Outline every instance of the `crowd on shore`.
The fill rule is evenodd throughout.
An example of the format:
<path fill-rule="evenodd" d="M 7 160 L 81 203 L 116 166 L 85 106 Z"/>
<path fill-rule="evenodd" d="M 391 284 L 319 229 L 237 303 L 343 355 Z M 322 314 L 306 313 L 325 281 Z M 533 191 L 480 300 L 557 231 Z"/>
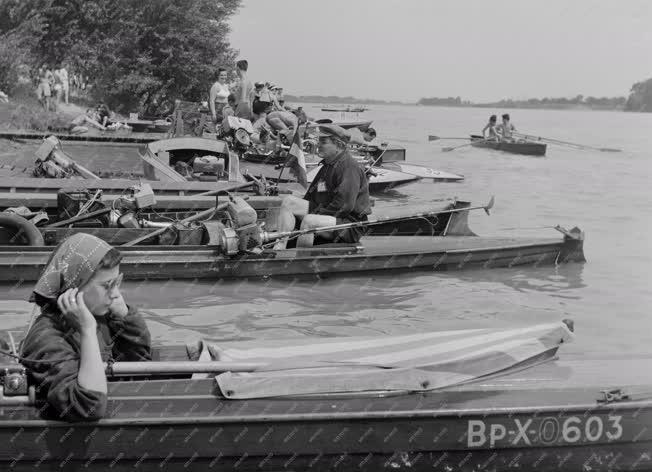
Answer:
<path fill-rule="evenodd" d="M 292 110 L 286 106 L 283 96 L 283 88 L 273 83 L 260 81 L 252 82 L 248 75 L 249 64 L 247 60 L 239 60 L 236 64 L 233 80 L 229 81 L 227 69 L 219 68 L 217 72 L 217 79 L 210 88 L 208 105 L 214 123 L 218 125 L 230 116 L 250 120 L 253 124 L 254 133 L 252 137 L 255 143 L 265 143 L 269 137 L 276 137 L 294 132 L 300 124 L 305 123 L 309 120 L 302 107 Z"/>
<path fill-rule="evenodd" d="M 61 103 L 69 104 L 69 99 L 71 90 L 85 90 L 88 82 L 88 77 L 75 73 L 69 73 L 68 68 L 65 63 L 61 63 L 57 66 L 45 64 L 38 68 L 35 75 L 32 79 L 36 88 L 36 94 L 37 98 L 43 107 L 45 111 L 57 111 Z"/>

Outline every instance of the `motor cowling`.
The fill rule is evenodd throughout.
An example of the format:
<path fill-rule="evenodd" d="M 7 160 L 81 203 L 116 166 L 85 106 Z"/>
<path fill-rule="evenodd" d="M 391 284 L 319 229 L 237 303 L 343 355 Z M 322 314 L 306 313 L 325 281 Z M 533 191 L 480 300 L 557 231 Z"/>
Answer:
<path fill-rule="evenodd" d="M 208 221 L 201 224 L 204 228 L 204 237 L 202 243 L 207 245 L 218 246 L 220 247 L 223 254 L 228 255 L 236 255 L 239 251 L 239 239 L 236 231 L 232 228 L 225 226 L 221 221 Z"/>
<path fill-rule="evenodd" d="M 257 220 L 257 212 L 241 197 L 229 195 L 229 201 L 226 210 L 235 229 L 237 229 L 249 225 L 255 224 Z"/>

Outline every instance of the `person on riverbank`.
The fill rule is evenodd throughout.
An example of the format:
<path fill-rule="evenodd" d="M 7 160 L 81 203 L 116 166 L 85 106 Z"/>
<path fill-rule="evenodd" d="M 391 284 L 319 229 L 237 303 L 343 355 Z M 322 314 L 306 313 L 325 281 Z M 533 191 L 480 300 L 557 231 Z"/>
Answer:
<path fill-rule="evenodd" d="M 252 118 L 252 106 L 254 91 L 253 83 L 249 80 L 247 72 L 248 70 L 248 60 L 241 60 L 236 63 L 237 72 L 239 79 L 239 83 L 238 85 L 239 91 L 236 97 L 238 101 L 235 113 L 236 117 L 251 120 Z"/>
<path fill-rule="evenodd" d="M 107 105 L 103 103 L 98 105 L 96 110 L 98 122 L 103 126 L 107 126 L 111 124 L 110 122 L 111 112 Z"/>
<path fill-rule="evenodd" d="M 308 122 L 308 118 L 302 106 L 300 106 L 295 110 L 292 112 L 297 116 L 299 124 L 300 125 L 304 124 Z"/>
<path fill-rule="evenodd" d="M 235 116 L 236 100 L 235 94 L 231 93 L 230 93 L 227 99 L 227 103 L 222 110 L 222 115 L 224 120 L 225 119 L 229 116 Z"/>
<path fill-rule="evenodd" d="M 99 419 L 105 415 L 107 404 L 107 382 L 104 363 L 110 361 L 151 361 L 151 337 L 142 315 L 133 307 L 127 305 L 120 291 L 122 275 L 119 271 L 120 252 L 99 238 L 85 233 L 78 233 L 63 241 L 54 252 L 34 289 L 30 300 L 38 305 L 41 311 L 29 328 L 21 347 L 22 362 L 28 369 L 32 382 L 38 386 L 37 393 L 48 405 L 46 413 L 61 421 L 86 421 Z"/>
<path fill-rule="evenodd" d="M 377 137 L 376 129 L 369 127 L 363 131 L 355 127 L 347 131 L 350 137 L 349 144 L 359 145 L 374 146 L 373 140 Z"/>
<path fill-rule="evenodd" d="M 319 126 L 318 139 L 318 154 L 322 159 L 322 167 L 312 181 L 303 199 L 293 196 L 286 197 L 283 201 L 279 218 L 279 232 L 293 231 L 300 220 L 300 229 L 311 229 L 367 220 L 371 210 L 367 177 L 364 170 L 347 151 L 349 136 L 346 130 L 336 125 L 324 124 Z M 364 231 L 353 228 L 338 231 L 320 232 L 317 237 L 319 241 L 357 243 Z M 304 234 L 297 239 L 297 247 L 309 247 L 315 243 L 315 234 Z M 287 241 L 279 240 L 274 248 L 281 249 L 285 247 Z"/>
<path fill-rule="evenodd" d="M 217 80 L 211 87 L 209 93 L 209 106 L 214 124 L 221 122 L 223 116 L 222 111 L 227 104 L 230 93 L 227 83 L 227 79 L 228 77 L 226 69 L 219 67 Z"/>
<path fill-rule="evenodd" d="M 510 121 L 510 114 L 502 114 L 502 123 L 496 126 L 496 131 L 499 136 L 501 140 L 510 141 L 514 138 L 512 134 L 516 129 Z"/>
<path fill-rule="evenodd" d="M 74 118 L 71 122 L 69 130 L 70 134 L 81 134 L 86 132 L 90 129 L 85 125 L 88 125 L 100 130 L 105 131 L 107 128 L 99 122 L 99 116 L 97 112 L 93 108 L 88 108 L 85 113 L 86 114 L 81 114 Z"/>
<path fill-rule="evenodd" d="M 294 132 L 298 127 L 298 120 L 297 116 L 290 112 L 285 110 L 281 111 L 275 109 L 267 113 L 266 120 L 269 125 L 274 132 L 292 136 Z"/>
<path fill-rule="evenodd" d="M 498 136 L 496 131 L 497 121 L 497 115 L 491 115 L 488 122 L 482 130 L 482 135 L 484 139 L 489 140 L 498 140 Z"/>
<path fill-rule="evenodd" d="M 253 106 L 252 125 L 254 132 L 251 137 L 253 142 L 256 144 L 261 144 L 267 147 L 267 144 L 271 144 L 269 139 L 272 134 L 272 129 L 267 120 L 267 114 L 272 111 L 272 105 L 268 102 L 256 101 Z M 265 148 L 265 151 L 272 150 L 273 147 L 269 149 Z"/>
<path fill-rule="evenodd" d="M 50 84 L 52 78 L 52 74 L 47 66 L 43 65 L 38 71 L 38 84 L 36 92 L 39 101 L 43 107 L 45 111 L 50 111 L 52 107 L 51 106 L 51 96 L 52 92 Z"/>
<path fill-rule="evenodd" d="M 69 104 L 69 76 L 64 64 L 60 64 L 59 68 L 54 71 L 55 87 L 57 104 L 63 101 L 66 105 Z"/>

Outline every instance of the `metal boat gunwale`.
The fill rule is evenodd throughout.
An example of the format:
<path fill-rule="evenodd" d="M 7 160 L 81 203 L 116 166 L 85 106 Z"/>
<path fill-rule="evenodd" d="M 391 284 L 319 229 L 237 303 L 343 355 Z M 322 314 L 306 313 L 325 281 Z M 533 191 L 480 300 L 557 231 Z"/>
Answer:
<path fill-rule="evenodd" d="M 121 252 L 127 253 L 131 256 L 164 255 L 192 252 L 198 255 L 214 255 L 219 252 L 219 246 L 197 246 L 193 245 L 175 246 L 164 246 L 153 245 L 149 246 L 139 246 L 119 247 Z M 290 254 L 312 258 L 316 256 L 315 252 L 323 252 L 322 257 L 338 257 L 338 254 L 328 254 L 328 252 L 338 252 L 342 250 L 370 249 L 364 245 L 360 246 L 344 245 L 341 247 L 319 247 L 267 250 L 260 254 L 278 254 L 283 255 Z M 435 252 L 458 253 L 465 253 L 485 251 L 495 251 L 507 249 L 525 249 L 558 244 L 563 241 L 557 238 L 537 239 L 531 238 L 532 242 L 501 246 L 479 247 L 460 249 L 451 249 Z M 54 248 L 53 246 L 30 246 L 0 245 L 0 253 L 15 252 L 33 252 L 51 253 Z M 410 248 L 406 248 L 407 252 L 403 251 L 399 252 L 393 251 L 373 253 L 360 252 L 350 254 L 354 257 L 364 258 L 385 255 L 389 253 L 404 256 L 422 256 L 423 252 L 416 252 Z M 391 236 L 391 238 L 445 238 L 449 240 L 456 238 L 473 238 L 474 240 L 493 239 L 476 236 Z M 243 258 L 256 259 L 258 254 L 243 253 L 232 257 L 225 256 L 225 259 L 236 261 Z M 376 236 L 375 238 L 383 238 L 383 236 Z M 269 256 L 261 259 L 268 260 Z"/>

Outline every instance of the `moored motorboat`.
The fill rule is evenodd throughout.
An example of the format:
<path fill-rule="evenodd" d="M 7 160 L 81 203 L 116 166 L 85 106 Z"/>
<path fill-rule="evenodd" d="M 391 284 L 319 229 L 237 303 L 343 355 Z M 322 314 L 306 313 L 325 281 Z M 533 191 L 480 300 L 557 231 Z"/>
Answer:
<path fill-rule="evenodd" d="M 399 224 L 389 222 L 370 228 L 357 244 L 334 243 L 307 248 L 269 249 L 257 250 L 250 242 L 262 239 L 256 228 L 234 229 L 227 233 L 214 227 L 203 226 L 184 229 L 172 227 L 157 245 L 123 246 L 138 237 L 140 244 L 156 241 L 153 228 L 130 229 L 120 228 L 42 228 L 41 232 L 45 245 L 0 245 L 0 282 L 36 280 L 50 257 L 55 243 L 76 232 L 86 232 L 111 242 L 123 252 L 122 271 L 127 279 L 214 279 L 330 275 L 367 272 L 449 271 L 473 268 L 487 269 L 503 267 L 534 266 L 585 261 L 583 250 L 583 233 L 575 228 L 569 232 L 561 228 L 563 238 L 489 238 L 473 236 L 467 225 L 465 212 L 446 213 L 442 211 L 439 219 L 435 214 L 429 218 L 414 218 Z M 275 211 L 267 211 L 266 229 L 274 230 Z M 15 240 L 16 228 L 0 233 L 6 243 Z"/>
<path fill-rule="evenodd" d="M 192 348 L 156 348 L 155 365 L 136 378 L 120 376 L 121 362 L 107 371 L 110 380 L 106 417 L 96 421 L 71 423 L 55 420 L 34 396 L 21 365 L 5 356 L 0 385 L 0 463 L 2 470 L 17 472 L 37 470 L 127 471 L 184 470 L 195 472 L 210 470 L 378 470 L 525 471 L 576 471 L 649 470 L 652 464 L 649 451 L 652 446 L 652 414 L 650 358 L 623 359 L 565 357 L 562 346 L 560 360 L 552 358 L 569 336 L 561 324 L 544 330 L 538 327 L 507 330 L 476 330 L 470 332 L 487 347 L 487 337 L 502 337 L 488 349 L 475 348 L 471 362 L 449 361 L 470 343 L 458 333 L 433 333 L 455 340 L 455 346 L 445 348 L 440 342 L 412 344 L 408 359 L 426 353 L 442 358 L 431 368 L 407 368 L 405 378 L 422 382 L 399 390 L 406 382 L 371 390 L 304 395 L 294 394 L 289 386 L 283 396 L 266 397 L 264 379 L 297 379 L 303 374 L 282 373 L 293 365 L 269 372 L 269 367 L 230 362 L 233 372 L 222 362 L 197 362 Z M 329 361 L 331 366 L 313 369 L 316 384 L 323 369 L 332 377 L 357 375 L 349 384 L 355 390 L 375 372 L 382 386 L 401 372 L 394 365 L 360 366 Z M 260 340 L 253 348 L 235 344 L 245 354 L 258 348 L 275 353 L 277 346 Z M 252 385 L 263 391 L 257 397 L 238 399 L 237 392 Z M 523 332 L 509 349 L 507 332 Z M 209 372 L 205 378 L 190 378 L 190 372 Z M 223 387 L 240 378 L 233 393 Z M 374 338 L 391 346 L 395 337 Z M 382 361 L 382 353 L 368 359 L 366 363 Z M 493 374 L 482 375 L 481 364 L 492 369 Z M 354 338 L 334 338 L 325 342 L 350 341 Z M 287 345 L 299 345 L 303 340 L 283 341 Z M 246 371 L 253 371 L 254 377 L 248 383 Z M 131 368 L 133 374 L 148 366 Z M 329 346 L 319 339 L 316 346 Z M 536 328 L 536 336 L 527 337 Z"/>
<path fill-rule="evenodd" d="M 476 147 L 492 149 L 502 151 L 509 153 L 533 156 L 544 156 L 546 152 L 547 146 L 545 143 L 522 140 L 510 141 L 499 141 L 487 140 L 478 135 L 471 135 L 472 146 Z"/>
<path fill-rule="evenodd" d="M 373 172 L 378 172 L 384 170 L 399 172 L 435 182 L 458 182 L 464 180 L 464 176 L 458 174 L 437 170 L 421 165 L 406 162 L 406 151 L 404 147 L 392 144 L 384 144 L 381 146 L 357 146 L 355 150 L 363 155 L 372 166 Z"/>
<path fill-rule="evenodd" d="M 396 170 L 378 167 L 374 167 L 368 175 L 369 185 L 369 191 L 373 194 L 380 193 L 417 181 L 421 177 Z M 308 183 L 311 183 L 319 171 L 322 166 L 316 166 L 309 170 L 307 174 Z"/>

